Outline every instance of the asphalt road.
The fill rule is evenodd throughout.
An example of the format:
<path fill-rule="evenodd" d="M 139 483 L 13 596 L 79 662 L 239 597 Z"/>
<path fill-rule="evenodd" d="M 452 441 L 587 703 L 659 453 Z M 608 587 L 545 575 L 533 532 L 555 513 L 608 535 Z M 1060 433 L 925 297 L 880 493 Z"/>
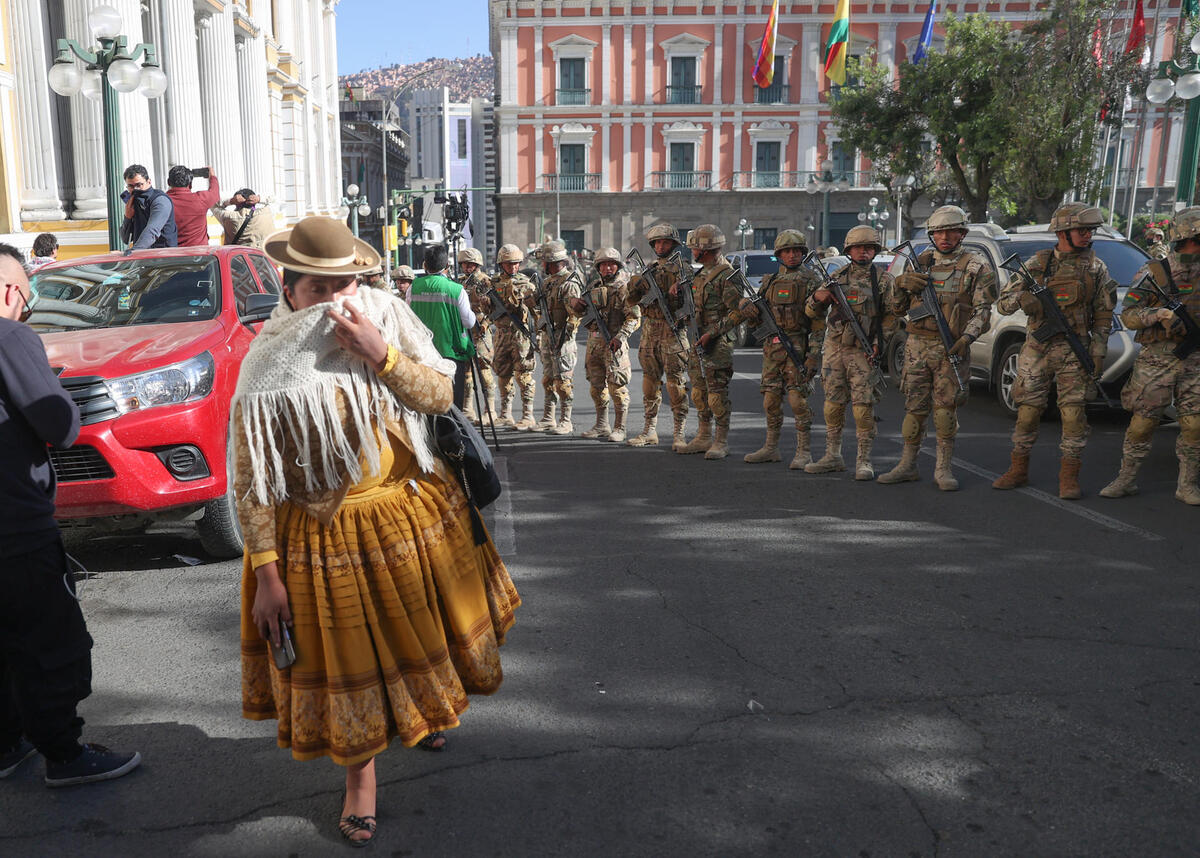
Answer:
<path fill-rule="evenodd" d="M 1116 473 L 1124 415 L 1096 414 L 1084 461 L 1082 502 L 1056 498 L 1058 423 L 1048 421 L 1034 454 L 1032 487 L 1002 494 L 988 484 L 1008 463 L 1010 421 L 981 389 L 961 414 L 957 494 L 942 494 L 931 485 L 932 456 L 921 456 L 922 481 L 893 487 L 788 471 L 793 434 L 785 427 L 784 463 L 750 466 L 740 460 L 763 441 L 756 350 L 737 353 L 731 457 L 720 462 L 573 438 L 503 432 L 499 458 L 508 490 L 488 512 L 489 524 L 525 601 L 504 652 L 506 683 L 494 697 L 476 699 L 442 755 L 394 749 L 379 758 L 380 806 L 376 854 L 415 856 L 666 855 L 978 856 L 983 855 L 1193 855 L 1200 844 L 1197 511 L 1174 500 L 1174 426 L 1159 430 L 1136 498 L 1111 502 L 1096 493 Z M 240 720 L 237 625 L 240 562 L 205 562 L 195 535 L 179 528 L 75 540 L 75 554 L 93 571 L 82 597 L 95 642 L 95 694 L 82 705 L 88 739 L 143 751 L 142 770 L 117 782 L 49 792 L 37 761 L 0 785 L 0 855 L 325 855 L 344 849 L 335 830 L 342 772 L 328 762 L 297 763 L 275 746 L 273 725 Z M 882 405 L 876 464 L 880 473 L 899 457 L 900 396 L 892 386 Z M 576 432 L 591 425 L 591 408 L 580 373 Z M 640 427 L 640 378 L 635 376 L 632 429 Z"/>

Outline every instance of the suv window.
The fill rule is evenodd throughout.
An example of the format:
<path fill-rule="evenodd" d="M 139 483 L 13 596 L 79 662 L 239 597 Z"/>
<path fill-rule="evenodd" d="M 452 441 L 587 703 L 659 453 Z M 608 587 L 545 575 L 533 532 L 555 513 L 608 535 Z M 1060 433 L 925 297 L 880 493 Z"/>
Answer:
<path fill-rule="evenodd" d="M 1098 239 L 1093 241 L 1092 246 L 1098 256 L 1107 266 L 1110 274 L 1122 287 L 1131 285 L 1139 269 L 1149 260 L 1148 256 L 1136 247 L 1123 241 Z M 1017 253 L 1024 262 L 1040 250 L 1054 245 L 1051 239 L 1015 239 L 1004 243 L 1005 254 Z"/>
<path fill-rule="evenodd" d="M 746 277 L 758 277 L 778 271 L 780 265 L 772 254 L 746 254 L 741 260 L 741 267 Z"/>
<path fill-rule="evenodd" d="M 238 315 L 245 313 L 246 300 L 248 296 L 259 292 L 258 285 L 244 255 L 239 254 L 232 257 L 230 264 L 230 270 L 233 289 Z"/>
<path fill-rule="evenodd" d="M 282 291 L 277 269 L 265 256 L 256 255 L 251 255 L 250 259 L 258 274 L 259 280 L 265 293 L 278 294 Z"/>

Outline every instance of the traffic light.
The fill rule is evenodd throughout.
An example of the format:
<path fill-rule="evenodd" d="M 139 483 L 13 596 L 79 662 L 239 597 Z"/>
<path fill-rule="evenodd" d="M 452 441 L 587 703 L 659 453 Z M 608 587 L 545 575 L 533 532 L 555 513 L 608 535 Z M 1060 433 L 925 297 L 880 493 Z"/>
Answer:
<path fill-rule="evenodd" d="M 398 220 L 399 233 L 401 237 L 407 237 L 409 234 L 409 221 L 402 217 Z"/>

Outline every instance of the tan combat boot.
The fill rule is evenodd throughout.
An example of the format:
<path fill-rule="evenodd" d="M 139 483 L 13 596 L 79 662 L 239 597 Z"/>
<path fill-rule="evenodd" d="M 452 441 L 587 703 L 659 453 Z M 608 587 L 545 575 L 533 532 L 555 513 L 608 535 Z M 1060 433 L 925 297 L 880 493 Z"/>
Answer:
<path fill-rule="evenodd" d="M 629 439 L 626 443 L 630 446 L 639 447 L 656 445 L 658 442 L 658 437 L 656 429 L 656 418 L 646 418 L 644 422 L 644 427 L 641 433 Z"/>
<path fill-rule="evenodd" d="M 680 452 L 687 443 L 685 434 L 686 420 L 686 414 L 676 413 L 673 412 L 673 432 L 671 449 L 675 452 Z"/>
<path fill-rule="evenodd" d="M 905 443 L 902 451 L 902 455 L 896 466 L 886 473 L 879 476 L 877 482 L 884 484 L 894 484 L 909 481 L 916 481 L 920 479 L 917 463 L 920 448 L 918 443 Z"/>
<path fill-rule="evenodd" d="M 715 432 L 715 436 L 712 443 L 705 453 L 704 458 L 707 460 L 719 460 L 723 459 L 728 455 L 727 438 L 729 428 L 728 423 L 717 422 Z"/>
<path fill-rule="evenodd" d="M 993 489 L 1010 490 L 1028 485 L 1028 472 L 1030 455 L 1028 451 L 1013 450 L 1011 454 L 1011 461 L 1009 469 L 992 483 Z"/>
<path fill-rule="evenodd" d="M 765 443 L 760 449 L 744 456 L 744 463 L 780 462 L 781 458 L 779 446 L 781 427 L 768 425 Z"/>
<path fill-rule="evenodd" d="M 501 395 L 500 410 L 495 420 L 495 424 L 496 428 L 512 428 L 515 424 L 512 411 L 513 407 L 512 394 L 510 391 L 508 395 Z"/>
<path fill-rule="evenodd" d="M 610 430 L 607 417 L 607 402 L 603 397 L 593 394 L 592 398 L 596 408 L 596 420 L 592 428 L 581 432 L 580 437 L 587 439 L 606 439 L 610 437 Z"/>
<path fill-rule="evenodd" d="M 1180 457 L 1180 467 L 1175 498 L 1185 503 L 1194 506 L 1200 506 L 1200 489 L 1197 485 L 1198 477 L 1200 477 L 1200 465 L 1194 460 L 1188 461 L 1184 453 Z"/>
<path fill-rule="evenodd" d="M 699 421 L 697 434 L 691 441 L 676 449 L 673 444 L 673 450 L 680 454 L 690 454 L 705 453 L 712 444 L 712 417 L 706 420 L 702 418 Z"/>
<path fill-rule="evenodd" d="M 810 432 L 808 428 L 797 426 L 797 445 L 794 457 L 789 465 L 789 469 L 796 470 L 802 470 L 812 461 L 811 457 L 810 442 Z"/>
<path fill-rule="evenodd" d="M 547 390 L 544 395 L 544 403 L 543 414 L 540 420 L 532 427 L 530 431 L 541 432 L 554 429 L 557 424 L 555 417 L 555 395 L 551 392 Z"/>
<path fill-rule="evenodd" d="M 820 459 L 805 466 L 804 470 L 808 473 L 825 473 L 845 470 L 845 464 L 841 453 L 843 426 L 827 426 L 826 433 L 826 448 L 824 456 Z"/>
<path fill-rule="evenodd" d="M 871 481 L 875 479 L 875 473 L 870 458 L 874 438 L 859 434 L 858 439 L 855 473 L 855 479 L 861 481 Z"/>
<path fill-rule="evenodd" d="M 1078 481 L 1081 464 L 1081 460 L 1077 457 L 1064 456 L 1061 460 L 1059 478 L 1059 498 L 1064 499 L 1078 499 L 1082 496 Z"/>
<path fill-rule="evenodd" d="M 533 416 L 533 400 L 531 396 L 527 398 L 522 394 L 521 404 L 522 408 L 522 414 L 520 420 L 515 424 L 514 428 L 519 431 L 530 431 L 534 430 L 536 425 Z"/>
<path fill-rule="evenodd" d="M 959 483 L 952 473 L 952 462 L 954 447 L 954 438 L 945 438 L 937 440 L 936 452 L 937 454 L 934 477 L 935 484 L 940 491 L 955 491 L 959 489 Z"/>
<path fill-rule="evenodd" d="M 1136 483 L 1136 477 L 1141 463 L 1141 459 L 1126 455 L 1122 457 L 1119 473 L 1114 480 L 1099 492 L 1100 496 L 1107 498 L 1118 498 L 1135 495 L 1140 491 Z"/>
<path fill-rule="evenodd" d="M 613 426 L 608 435 L 608 441 L 619 443 L 626 440 L 626 433 L 625 422 L 627 407 L 623 402 L 614 399 L 613 403 L 614 411 L 614 421 Z"/>
<path fill-rule="evenodd" d="M 561 418 L 557 424 L 551 431 L 554 435 L 569 435 L 573 432 L 572 415 L 572 400 L 568 399 L 564 399 L 561 406 Z"/>

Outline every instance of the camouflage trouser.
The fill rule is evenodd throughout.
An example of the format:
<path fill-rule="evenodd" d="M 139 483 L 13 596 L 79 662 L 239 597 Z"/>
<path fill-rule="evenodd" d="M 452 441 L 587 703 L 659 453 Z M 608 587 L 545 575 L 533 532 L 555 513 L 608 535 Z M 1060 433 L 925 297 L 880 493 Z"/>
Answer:
<path fill-rule="evenodd" d="M 628 385 L 631 375 L 630 353 L 627 343 L 622 341 L 619 349 L 615 352 L 605 345 L 602 337 L 597 332 L 589 332 L 585 353 L 585 374 L 591 387 L 593 397 L 604 399 L 605 389 L 615 402 L 621 403 L 623 410 L 629 402 Z"/>
<path fill-rule="evenodd" d="M 542 333 L 539 337 L 539 350 L 543 365 L 542 382 L 544 393 L 547 397 L 557 396 L 562 403 L 570 403 L 573 399 L 573 375 L 578 357 L 577 343 L 573 335 L 565 336 L 562 347 L 554 352 L 548 335 Z"/>
<path fill-rule="evenodd" d="M 1175 449 L 1179 459 L 1200 465 L 1200 349 L 1181 361 L 1172 354 L 1175 343 L 1145 344 L 1138 354 L 1129 380 L 1122 393 L 1122 405 L 1134 414 L 1124 440 L 1124 456 L 1142 459 L 1149 452 L 1152 430 L 1159 422 L 1167 406 L 1175 402 L 1181 428 Z"/>
<path fill-rule="evenodd" d="M 531 373 L 534 368 L 534 359 L 531 352 L 529 341 L 514 326 L 498 321 L 494 331 L 494 351 L 492 359 L 492 365 L 496 375 L 503 379 L 509 379 L 514 376 Z"/>
<path fill-rule="evenodd" d="M 486 414 L 496 389 L 496 383 L 492 368 L 494 354 L 493 337 L 490 327 L 482 333 L 473 332 L 472 337 L 476 351 L 476 363 L 482 387 L 481 395 L 484 401 L 484 414 Z M 467 413 L 474 413 L 474 373 L 468 371 L 466 376 L 464 400 Z"/>
<path fill-rule="evenodd" d="M 811 427 L 812 415 L 807 399 L 811 392 L 812 385 L 806 374 L 799 370 L 782 344 L 772 341 L 764 344 L 760 388 L 764 398 L 768 429 L 779 430 L 783 422 L 782 403 L 785 389 L 796 419 L 797 426 L 806 430 Z M 792 342 L 798 352 L 804 357 L 804 337 L 792 336 Z"/>
<path fill-rule="evenodd" d="M 879 392 L 873 384 L 873 369 L 859 344 L 845 345 L 838 336 L 827 335 L 823 345 L 822 368 L 822 384 L 826 402 L 842 406 L 849 402 L 861 406 L 872 406 L 879 401 Z"/>
<path fill-rule="evenodd" d="M 647 314 L 643 318 L 638 356 L 642 374 L 644 414 L 646 421 L 652 423 L 657 417 L 661 400 L 661 387 L 664 373 L 670 407 L 674 414 L 686 417 L 688 410 L 686 379 L 687 361 L 686 350 L 664 319 Z M 683 342 L 687 343 L 687 334 L 682 333 Z"/>
<path fill-rule="evenodd" d="M 1057 404 L 1062 417 L 1062 435 L 1059 450 L 1064 457 L 1078 458 L 1084 449 L 1089 431 L 1084 410 L 1090 379 L 1064 337 L 1059 336 L 1044 345 L 1029 337 L 1018 355 L 1017 375 L 1012 391 L 1014 403 L 1018 406 L 1018 416 L 1012 439 L 1015 451 L 1028 453 L 1036 441 L 1040 417 L 1048 403 L 1051 383 L 1057 386 Z"/>
<path fill-rule="evenodd" d="M 690 350 L 688 367 L 691 384 L 691 397 L 702 423 L 714 418 L 718 427 L 729 427 L 731 412 L 729 386 L 733 372 L 732 364 L 733 348 L 729 336 L 725 335 L 719 338 L 713 350 L 706 354 L 702 362 L 698 359 L 695 350 Z"/>
<path fill-rule="evenodd" d="M 905 400 L 906 418 L 902 427 L 902 436 L 907 443 L 921 443 L 926 421 L 932 410 L 938 439 L 951 439 L 956 436 L 958 428 L 956 409 L 967 401 L 967 390 L 959 391 L 955 370 L 948 357 L 940 337 L 931 337 L 911 332 L 905 342 L 904 366 L 900 384 Z M 964 382 L 969 370 L 963 365 Z"/>

